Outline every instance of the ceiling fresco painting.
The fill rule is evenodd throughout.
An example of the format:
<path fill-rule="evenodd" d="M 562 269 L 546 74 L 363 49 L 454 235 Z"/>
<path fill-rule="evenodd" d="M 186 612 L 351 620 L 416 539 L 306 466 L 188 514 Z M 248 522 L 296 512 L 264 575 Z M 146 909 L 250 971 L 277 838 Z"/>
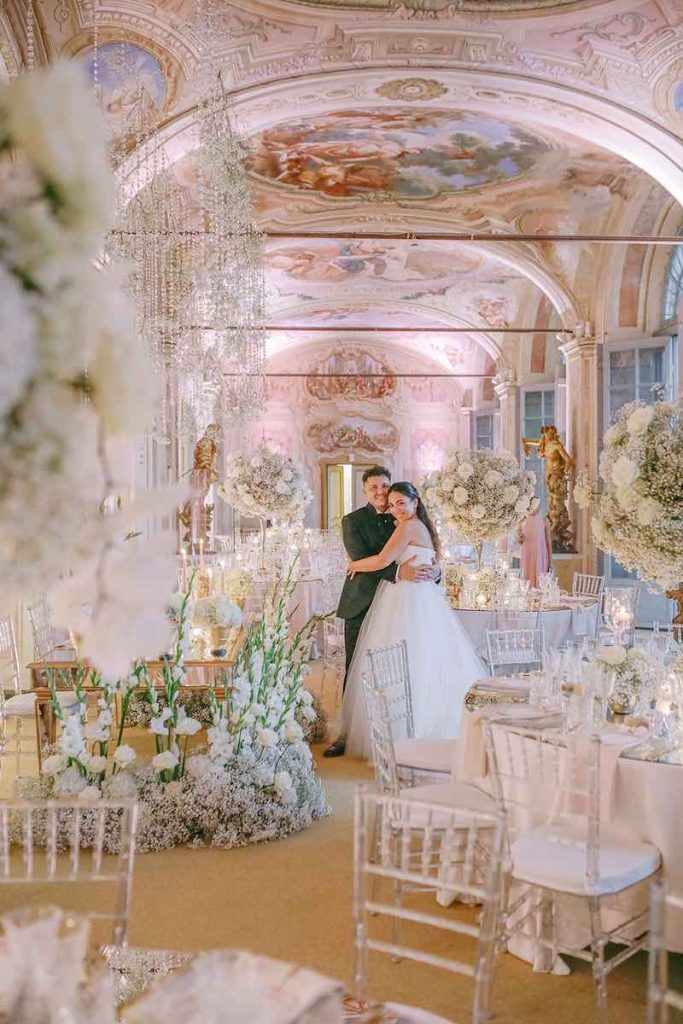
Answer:
<path fill-rule="evenodd" d="M 148 50 L 134 43 L 123 40 L 114 42 L 106 42 L 98 48 L 98 65 L 97 72 L 102 107 L 107 118 L 112 135 L 120 137 L 156 124 L 167 101 L 169 88 L 167 78 L 159 58 Z M 92 82 L 95 77 L 93 47 L 89 47 L 78 54 L 77 59 L 86 69 Z"/>
<path fill-rule="evenodd" d="M 332 197 L 362 196 L 376 192 L 391 192 L 402 198 L 421 199 L 504 183 L 532 169 L 549 147 L 539 135 L 496 119 L 448 110 L 369 110 L 351 109 L 330 113 L 317 118 L 288 122 L 271 127 L 248 140 L 247 167 L 257 176 L 298 190 L 319 192 Z"/>

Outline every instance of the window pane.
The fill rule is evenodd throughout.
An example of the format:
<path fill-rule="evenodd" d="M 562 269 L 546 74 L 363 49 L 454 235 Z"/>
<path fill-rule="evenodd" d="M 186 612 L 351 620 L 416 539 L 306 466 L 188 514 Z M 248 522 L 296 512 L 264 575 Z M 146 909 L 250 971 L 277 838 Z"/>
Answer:
<path fill-rule="evenodd" d="M 540 420 L 542 419 L 543 397 L 543 392 L 539 391 L 530 391 L 525 394 L 525 419 L 529 419 L 534 418 Z"/>
<path fill-rule="evenodd" d="M 554 400 L 555 396 L 553 390 L 543 391 L 543 420 L 544 424 L 552 424 L 554 421 Z"/>

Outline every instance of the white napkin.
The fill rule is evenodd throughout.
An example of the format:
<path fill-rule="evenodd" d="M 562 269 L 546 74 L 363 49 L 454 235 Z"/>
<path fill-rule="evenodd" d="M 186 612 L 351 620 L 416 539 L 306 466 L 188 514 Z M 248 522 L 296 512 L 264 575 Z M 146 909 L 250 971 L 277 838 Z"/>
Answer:
<path fill-rule="evenodd" d="M 343 985 L 308 969 L 242 951 L 237 953 L 217 952 L 198 956 L 188 969 L 165 978 L 126 1011 L 126 1024 L 244 1024 L 247 1020 L 251 1024 L 337 1024 L 342 1017 Z"/>

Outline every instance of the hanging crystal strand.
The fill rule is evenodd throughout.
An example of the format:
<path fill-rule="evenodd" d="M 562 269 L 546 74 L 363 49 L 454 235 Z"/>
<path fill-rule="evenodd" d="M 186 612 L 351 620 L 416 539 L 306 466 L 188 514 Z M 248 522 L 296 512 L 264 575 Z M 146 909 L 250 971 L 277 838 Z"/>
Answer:
<path fill-rule="evenodd" d="M 27 0 L 26 7 L 26 68 L 29 72 L 33 70 L 35 66 L 35 16 L 33 0 Z"/>

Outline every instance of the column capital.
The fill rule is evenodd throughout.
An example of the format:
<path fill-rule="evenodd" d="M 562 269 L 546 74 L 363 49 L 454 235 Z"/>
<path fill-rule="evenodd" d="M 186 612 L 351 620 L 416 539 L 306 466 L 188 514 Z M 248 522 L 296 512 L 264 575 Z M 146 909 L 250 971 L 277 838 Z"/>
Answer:
<path fill-rule="evenodd" d="M 579 325 L 572 331 L 563 331 L 556 334 L 560 350 L 568 361 L 576 358 L 595 353 L 602 339 L 590 332 L 591 324 Z"/>
<path fill-rule="evenodd" d="M 499 399 L 509 395 L 515 388 L 519 388 L 519 384 L 515 377 L 514 372 L 508 368 L 502 368 L 493 378 L 493 385 L 495 393 Z"/>

